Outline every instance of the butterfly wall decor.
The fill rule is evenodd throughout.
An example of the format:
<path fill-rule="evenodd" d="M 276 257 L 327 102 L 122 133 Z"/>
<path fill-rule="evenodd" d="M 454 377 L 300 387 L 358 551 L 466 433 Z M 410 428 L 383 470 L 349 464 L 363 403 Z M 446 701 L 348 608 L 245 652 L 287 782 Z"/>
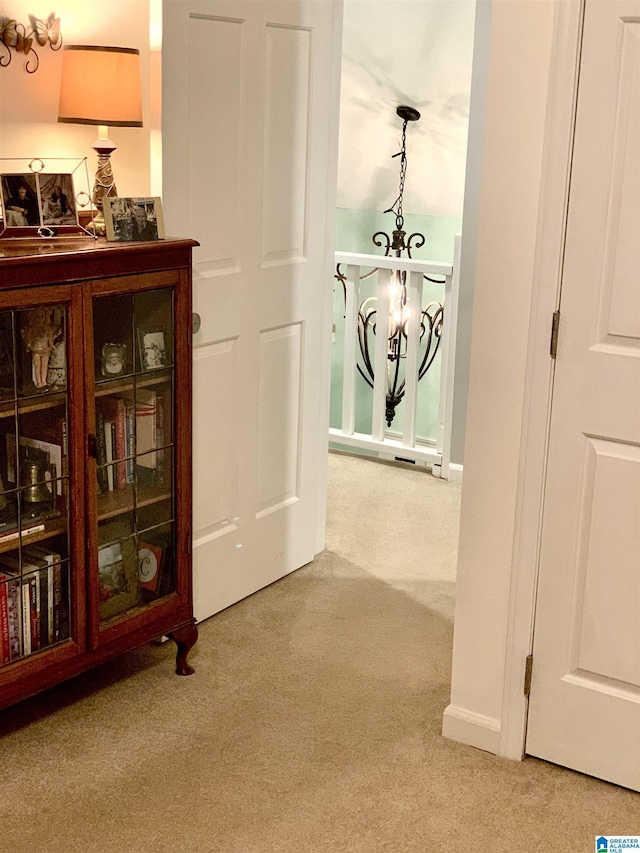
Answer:
<path fill-rule="evenodd" d="M 0 16 L 0 47 L 5 52 L 0 52 L 0 67 L 5 68 L 12 62 L 12 50 L 27 57 L 25 68 L 28 73 L 32 74 L 38 69 L 40 62 L 34 43 L 40 47 L 49 46 L 51 50 L 56 51 L 62 47 L 62 36 L 60 30 L 60 19 L 52 12 L 47 19 L 43 20 L 30 15 L 30 26 L 19 23 L 14 19 L 4 16 Z"/>

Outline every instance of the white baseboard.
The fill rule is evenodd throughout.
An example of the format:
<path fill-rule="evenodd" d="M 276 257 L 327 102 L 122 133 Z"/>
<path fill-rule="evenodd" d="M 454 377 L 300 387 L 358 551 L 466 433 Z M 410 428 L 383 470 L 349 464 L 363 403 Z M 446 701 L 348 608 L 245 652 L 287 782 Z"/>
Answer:
<path fill-rule="evenodd" d="M 496 718 L 481 715 L 453 705 L 449 705 L 444 712 L 442 733 L 444 737 L 495 754 L 499 754 L 500 738 L 500 721 Z"/>
<path fill-rule="evenodd" d="M 456 483 L 461 483 L 463 475 L 463 465 L 455 463 L 449 463 L 449 481 Z"/>

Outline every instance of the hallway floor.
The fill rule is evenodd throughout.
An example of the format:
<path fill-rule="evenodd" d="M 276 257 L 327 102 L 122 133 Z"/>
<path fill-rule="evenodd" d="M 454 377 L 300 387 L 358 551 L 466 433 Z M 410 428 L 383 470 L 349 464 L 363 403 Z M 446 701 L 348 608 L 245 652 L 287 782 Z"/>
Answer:
<path fill-rule="evenodd" d="M 595 835 L 639 832 L 639 795 L 533 759 L 516 764 L 441 738 L 442 713 L 448 701 L 457 516 L 460 488 L 424 473 L 332 454 L 328 550 L 310 565 L 202 624 L 193 662 L 197 673 L 188 679 L 174 676 L 172 646 L 147 646 L 0 714 L 0 849 L 18 853 L 308 853 L 399 853 L 562 850 L 593 851 Z"/>

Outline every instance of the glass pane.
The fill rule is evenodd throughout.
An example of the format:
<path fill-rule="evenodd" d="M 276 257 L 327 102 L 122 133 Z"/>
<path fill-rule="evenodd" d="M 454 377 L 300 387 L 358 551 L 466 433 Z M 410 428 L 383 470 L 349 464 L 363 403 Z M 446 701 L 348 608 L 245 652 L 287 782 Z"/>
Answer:
<path fill-rule="evenodd" d="M 97 382 L 113 381 L 132 374 L 134 367 L 133 294 L 124 294 L 115 296 L 99 297 L 94 299 L 93 308 L 95 377 Z"/>
<path fill-rule="evenodd" d="M 173 509 L 173 502 L 170 494 L 163 499 L 159 499 L 155 498 L 146 503 L 143 502 L 144 494 L 138 494 L 137 524 L 137 529 L 142 530 L 174 520 Z"/>
<path fill-rule="evenodd" d="M 67 431 L 66 305 L 47 305 L 0 313 L 0 629 L 0 662 L 5 663 L 48 647 L 69 637 L 71 609 L 69 555 L 69 483 Z"/>
<path fill-rule="evenodd" d="M 29 397 L 42 394 L 64 391 L 67 385 L 66 338 L 66 311 L 63 305 L 35 307 L 14 312 L 15 330 L 15 341 L 17 353 L 16 366 L 19 393 Z"/>
<path fill-rule="evenodd" d="M 0 659 L 5 663 L 40 650 L 68 638 L 70 634 L 69 564 L 49 542 L 4 552 L 0 557 L 0 612 L 3 623 L 0 641 Z"/>
<path fill-rule="evenodd" d="M 125 490 L 133 484 L 134 478 L 135 429 L 135 407 L 133 397 L 125 392 L 117 394 L 100 395 L 96 400 L 96 412 L 98 483 L 101 493 Z"/>
<path fill-rule="evenodd" d="M 0 401 L 14 400 L 16 395 L 14 371 L 15 363 L 15 357 L 13 335 L 13 311 L 0 312 Z"/>
<path fill-rule="evenodd" d="M 128 610 L 143 603 L 137 575 L 136 538 L 130 534 L 132 527 L 128 515 L 100 526 L 100 544 L 98 550 L 98 562 L 100 605 L 100 620 L 108 620 L 124 613 Z"/>
<path fill-rule="evenodd" d="M 151 383 L 147 380 L 137 380 L 135 392 L 136 406 L 135 439 L 135 471 L 136 481 L 139 487 L 160 487 L 163 492 L 171 487 L 170 459 L 167 450 L 162 450 L 173 444 L 173 386 L 170 376 Z"/>
<path fill-rule="evenodd" d="M 137 357 L 137 372 L 147 373 L 169 367 L 173 364 L 173 291 L 170 287 L 164 289 L 140 292 L 135 295 L 135 321 L 138 350 Z"/>
<path fill-rule="evenodd" d="M 138 566 L 138 579 L 142 596 L 144 601 L 149 601 L 169 595 L 176 590 L 175 577 L 175 558 L 174 529 L 172 523 L 140 532 L 138 536 L 137 548 Z"/>
<path fill-rule="evenodd" d="M 17 446 L 15 436 L 7 432 L 5 440 L 9 465 L 7 481 L 14 483 L 17 475 L 20 491 L 20 506 L 23 525 L 36 519 L 43 520 L 66 516 L 67 475 L 68 471 L 66 403 L 41 407 L 34 410 L 29 405 L 19 408 Z"/>
<path fill-rule="evenodd" d="M 173 415 L 174 395 L 172 366 L 174 361 L 173 309 L 173 288 L 161 288 L 116 298 L 97 298 L 94 302 L 94 321 L 98 330 L 95 349 L 96 375 L 101 374 L 96 392 L 98 523 L 98 562 L 101 621 L 107 621 L 175 590 L 173 470 L 173 450 L 174 434 Z M 126 370 L 111 380 L 102 365 L 104 343 L 125 346 Z M 106 311 L 118 316 L 116 328 L 125 330 L 124 336 L 116 337 L 113 328 L 100 315 Z M 114 373 L 118 365 L 116 352 L 113 356 Z"/>

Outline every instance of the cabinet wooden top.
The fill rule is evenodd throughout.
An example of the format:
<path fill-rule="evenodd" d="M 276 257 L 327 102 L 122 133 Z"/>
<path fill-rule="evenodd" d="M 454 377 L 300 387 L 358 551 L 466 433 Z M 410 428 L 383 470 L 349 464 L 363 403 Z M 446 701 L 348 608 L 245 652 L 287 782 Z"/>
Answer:
<path fill-rule="evenodd" d="M 104 238 L 73 237 L 53 239 L 0 239 L 0 289 L 59 283 L 178 268 L 191 267 L 191 249 L 199 243 L 189 239 L 168 239 L 150 242 L 108 243 Z"/>

